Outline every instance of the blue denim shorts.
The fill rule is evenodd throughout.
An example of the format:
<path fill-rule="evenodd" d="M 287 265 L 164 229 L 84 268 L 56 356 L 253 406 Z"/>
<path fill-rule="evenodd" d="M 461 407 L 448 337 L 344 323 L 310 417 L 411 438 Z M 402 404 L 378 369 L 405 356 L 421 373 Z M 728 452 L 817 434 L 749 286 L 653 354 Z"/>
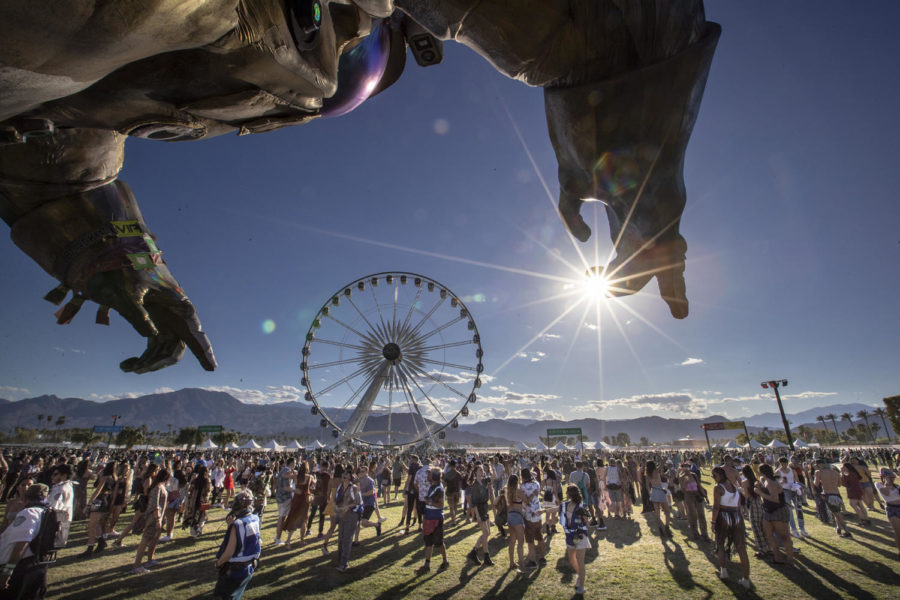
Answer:
<path fill-rule="evenodd" d="M 510 511 L 507 516 L 507 526 L 524 526 L 524 517 L 522 513 L 518 512 L 514 512 Z"/>

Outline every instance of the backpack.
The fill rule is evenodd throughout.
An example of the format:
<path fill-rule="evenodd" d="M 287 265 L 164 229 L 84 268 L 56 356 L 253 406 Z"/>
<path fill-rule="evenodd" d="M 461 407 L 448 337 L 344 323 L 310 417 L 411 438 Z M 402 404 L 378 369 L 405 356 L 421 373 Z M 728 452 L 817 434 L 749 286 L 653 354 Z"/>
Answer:
<path fill-rule="evenodd" d="M 61 527 L 55 510 L 47 508 L 42 511 L 39 527 L 37 534 L 29 543 L 29 548 L 34 555 L 38 564 L 49 564 L 55 562 L 57 557 L 57 537 L 60 533 Z"/>

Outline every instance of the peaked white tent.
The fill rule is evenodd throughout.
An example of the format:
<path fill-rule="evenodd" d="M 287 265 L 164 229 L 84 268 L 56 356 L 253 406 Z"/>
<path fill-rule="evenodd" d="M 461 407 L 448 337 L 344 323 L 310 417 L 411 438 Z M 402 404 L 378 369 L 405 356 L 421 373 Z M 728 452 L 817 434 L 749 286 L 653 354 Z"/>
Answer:
<path fill-rule="evenodd" d="M 303 447 L 298 441 L 294 440 L 285 446 L 285 448 L 291 450 L 295 450 L 302 449 Z"/>
<path fill-rule="evenodd" d="M 582 442 L 585 450 L 596 450 L 597 448 L 597 442 L 593 441 L 585 441 L 587 442 Z"/>
<path fill-rule="evenodd" d="M 756 449 L 766 447 L 755 439 L 751 439 L 748 444 L 751 449 Z"/>
<path fill-rule="evenodd" d="M 539 441 L 537 445 L 536 444 L 535 449 L 541 451 L 550 449 L 544 443 Z"/>
<path fill-rule="evenodd" d="M 211 441 L 212 440 L 208 438 L 204 443 L 198 446 L 199 449 L 214 449 L 218 447 L 218 446 Z"/>
<path fill-rule="evenodd" d="M 553 450 L 558 451 L 567 451 L 572 449 L 570 448 L 560 441 L 553 448 Z"/>
<path fill-rule="evenodd" d="M 733 440 L 730 440 L 726 443 L 721 445 L 720 447 L 726 449 L 737 449 L 742 448 L 742 446 L 738 444 L 732 439 Z"/>
<path fill-rule="evenodd" d="M 520 441 L 518 441 L 513 445 L 513 449 L 523 451 L 528 450 L 532 450 L 532 448 L 531 448 L 524 443 Z"/>
<path fill-rule="evenodd" d="M 227 449 L 239 449 L 239 447 L 236 443 L 232 442 L 228 442 L 225 447 Z"/>
<path fill-rule="evenodd" d="M 326 447 L 326 445 L 320 441 L 316 440 L 305 448 L 307 450 L 315 450 L 320 449 Z"/>
<path fill-rule="evenodd" d="M 787 447 L 787 444 L 785 444 L 776 439 L 774 439 L 766 446 L 769 448 L 782 448 Z"/>
<path fill-rule="evenodd" d="M 618 447 L 614 446 L 600 440 L 599 444 L 601 449 L 613 451 L 618 449 Z"/>
<path fill-rule="evenodd" d="M 799 439 L 794 442 L 794 446 L 797 448 L 804 448 L 809 447 L 809 444 L 805 443 L 803 440 Z"/>
<path fill-rule="evenodd" d="M 262 447 L 252 439 L 249 440 L 249 441 L 239 447 L 241 449 L 259 449 Z"/>
<path fill-rule="evenodd" d="M 283 449 L 283 446 L 279 445 L 274 439 L 271 439 L 263 448 L 268 450 L 272 450 L 279 451 Z"/>

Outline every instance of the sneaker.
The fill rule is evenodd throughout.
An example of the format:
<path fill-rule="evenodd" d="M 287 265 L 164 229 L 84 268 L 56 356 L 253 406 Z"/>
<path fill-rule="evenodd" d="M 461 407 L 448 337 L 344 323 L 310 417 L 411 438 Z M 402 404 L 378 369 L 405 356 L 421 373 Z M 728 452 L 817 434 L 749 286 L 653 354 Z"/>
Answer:
<path fill-rule="evenodd" d="M 89 547 L 84 551 L 75 557 L 81 559 L 85 559 L 93 557 L 94 551 L 93 547 Z"/>
<path fill-rule="evenodd" d="M 167 542 L 172 540 L 173 538 L 173 536 L 167 535 L 162 537 L 159 540 L 159 542 Z"/>
<path fill-rule="evenodd" d="M 144 567 L 148 568 L 156 566 L 158 563 L 158 561 L 154 559 L 144 563 Z"/>
<path fill-rule="evenodd" d="M 381 536 L 382 535 L 382 531 L 381 522 L 380 522 L 375 525 L 375 528 L 377 536 Z"/>
<path fill-rule="evenodd" d="M 749 579 L 750 578 L 743 578 L 743 577 L 739 579 L 738 583 L 746 589 L 751 589 L 751 583 Z"/>
<path fill-rule="evenodd" d="M 467 558 L 476 564 L 482 564 L 477 555 L 477 552 L 474 548 L 470 553 L 467 554 Z"/>
<path fill-rule="evenodd" d="M 346 572 L 347 568 L 347 566 L 343 565 L 339 565 L 336 570 L 342 573 Z"/>
<path fill-rule="evenodd" d="M 485 566 L 494 566 L 495 564 L 491 559 L 489 555 L 485 554 L 484 560 L 483 560 L 482 564 Z"/>
<path fill-rule="evenodd" d="M 799 533 L 795 530 L 792 530 L 791 532 L 791 536 L 796 538 L 800 538 L 801 537 Z"/>
<path fill-rule="evenodd" d="M 109 537 L 118 537 L 121 535 L 118 531 L 112 530 L 106 535 Z"/>
<path fill-rule="evenodd" d="M 148 572 L 150 571 L 142 566 L 139 566 L 131 569 L 131 573 L 134 574 L 140 574 L 138 575 L 150 573 Z"/>
<path fill-rule="evenodd" d="M 98 539 L 96 548 L 96 552 L 100 552 L 104 550 L 107 546 L 107 542 L 105 538 L 102 537 Z"/>
<path fill-rule="evenodd" d="M 324 537 L 325 536 L 321 533 L 319 533 L 316 539 L 323 539 Z"/>
<path fill-rule="evenodd" d="M 527 571 L 531 571 L 537 569 L 539 564 L 535 561 L 527 561 L 524 566 L 523 569 Z"/>
<path fill-rule="evenodd" d="M 431 562 L 427 561 L 418 569 L 418 572 L 423 573 L 429 572 L 430 570 L 430 563 Z"/>
<path fill-rule="evenodd" d="M 547 559 L 543 556 L 538 559 L 538 564 L 541 566 L 546 566 L 547 564 Z"/>
<path fill-rule="evenodd" d="M 801 530 L 801 536 L 806 537 L 811 537 L 811 534 L 804 530 Z"/>
<path fill-rule="evenodd" d="M 284 542 L 284 541 L 279 538 L 275 538 L 274 542 L 274 546 L 279 546 L 285 543 Z"/>
<path fill-rule="evenodd" d="M 575 593 L 579 595 L 583 595 L 585 592 L 585 590 L 584 586 L 575 586 Z"/>
<path fill-rule="evenodd" d="M 839 534 L 841 537 L 846 538 L 851 538 L 853 537 L 851 533 L 847 530 L 844 530 L 843 532 Z"/>
<path fill-rule="evenodd" d="M 720 567 L 718 574 L 717 574 L 719 578 L 724 580 L 728 578 L 728 572 L 726 568 L 724 567 Z"/>
<path fill-rule="evenodd" d="M 382 523 L 384 522 L 388 519 L 384 517 L 382 517 L 378 519 L 379 523 Z"/>
<path fill-rule="evenodd" d="M 442 571 L 445 570 L 449 568 L 450 564 L 448 561 L 445 561 L 441 563 L 441 565 L 437 569 Z"/>
<path fill-rule="evenodd" d="M 599 525 L 596 529 L 599 531 L 604 531 L 608 529 L 606 525 L 604 523 L 603 525 Z"/>

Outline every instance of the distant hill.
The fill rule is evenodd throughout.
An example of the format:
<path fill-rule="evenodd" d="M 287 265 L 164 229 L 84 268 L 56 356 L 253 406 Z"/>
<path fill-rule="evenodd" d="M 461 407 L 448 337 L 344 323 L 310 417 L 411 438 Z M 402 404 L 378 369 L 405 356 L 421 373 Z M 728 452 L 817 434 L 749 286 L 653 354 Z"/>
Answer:
<path fill-rule="evenodd" d="M 276 435 L 299 438 L 328 438 L 331 432 L 319 426 L 320 417 L 312 414 L 310 404 L 303 402 L 288 402 L 273 404 L 250 404 L 241 402 L 227 393 L 188 388 L 177 391 L 102 402 L 73 398 L 61 398 L 51 395 L 15 401 L 0 399 L 0 430 L 9 431 L 17 426 L 37 428 L 40 415 L 66 416 L 65 428 L 111 424 L 111 415 L 121 415 L 119 423 L 126 425 L 147 425 L 148 430 L 165 432 L 189 426 L 222 425 L 225 429 L 243 432 L 258 438 L 261 443 Z M 567 421 L 538 421 L 527 419 L 496 419 L 470 424 L 461 424 L 458 429 L 447 429 L 446 441 L 466 444 L 509 445 L 517 441 L 533 444 L 551 428 L 580 427 L 587 439 L 595 441 L 624 432 L 636 443 L 643 437 L 656 442 L 667 442 L 689 435 L 697 439 L 704 439 L 701 423 L 730 420 L 721 416 L 687 419 L 674 419 L 654 416 L 623 420 L 578 419 Z M 874 407 L 861 404 L 845 404 L 819 408 L 787 415 L 793 427 L 805 424 L 815 428 L 822 425 L 814 420 L 817 415 L 851 413 Z M 407 414 L 398 414 L 391 417 L 392 442 L 415 438 L 415 427 Z M 775 412 L 744 418 L 751 433 L 766 427 L 776 429 L 781 427 L 780 416 Z M 387 416 L 371 415 L 365 429 L 373 432 L 372 441 L 387 441 Z M 340 423 L 350 412 L 330 414 Z M 848 423 L 837 421 L 841 432 L 849 427 Z M 52 424 L 41 423 L 42 427 L 53 428 Z"/>

